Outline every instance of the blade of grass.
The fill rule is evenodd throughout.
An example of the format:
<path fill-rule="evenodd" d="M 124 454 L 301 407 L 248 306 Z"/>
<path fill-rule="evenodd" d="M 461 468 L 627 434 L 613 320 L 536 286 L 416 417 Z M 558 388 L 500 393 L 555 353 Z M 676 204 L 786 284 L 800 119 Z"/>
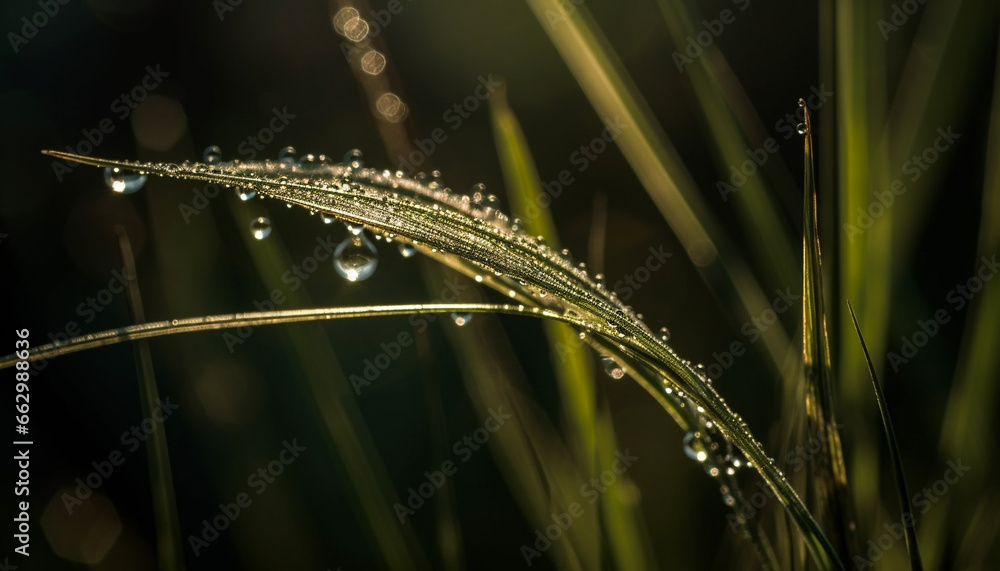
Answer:
<path fill-rule="evenodd" d="M 916 523 L 911 510 L 909 495 L 895 433 L 876 371 L 852 306 L 848 303 L 848 309 L 866 361 L 879 409 L 885 436 L 888 443 L 891 461 L 893 465 L 898 495 L 899 504 L 904 524 L 908 521 L 913 525 L 904 525 L 906 546 L 909 553 L 912 570 L 919 571 L 923 569 L 917 544 L 915 527 Z"/>
<path fill-rule="evenodd" d="M 149 450 L 148 459 L 153 500 L 153 509 L 156 532 L 157 556 L 159 568 L 166 570 L 184 570 L 181 534 L 169 454 L 164 425 L 158 422 L 149 436 L 148 446 Z M 141 406 L 144 418 L 154 418 L 153 414 L 159 407 L 159 397 L 149 344 L 147 340 L 139 340 L 135 346 Z M 135 323 L 145 322 L 144 311 L 138 283 L 138 276 L 130 241 L 124 227 L 119 225 L 115 227 L 124 264 L 125 275 L 131 276 L 125 286 L 132 318 Z"/>
<path fill-rule="evenodd" d="M 799 105 L 804 115 L 804 152 L 802 309 L 804 378 L 808 388 L 805 403 L 809 434 L 824 433 L 822 455 L 813 456 L 809 469 L 815 467 L 818 473 L 815 478 L 810 478 L 820 512 L 830 510 L 841 556 L 847 561 L 857 549 L 854 531 L 856 526 L 849 492 L 843 452 L 836 420 L 831 356 L 829 343 L 822 273 L 822 260 L 818 227 L 818 211 L 811 118 L 805 100 L 799 99 Z"/>
<path fill-rule="evenodd" d="M 395 493 L 355 400 L 355 394 L 341 368 L 326 329 L 316 326 L 287 328 L 289 346 L 300 366 L 317 411 L 330 437 L 331 450 L 341 458 L 343 467 L 357 495 L 360 514 L 366 522 L 369 538 L 377 547 L 387 568 L 399 571 L 423 568 L 426 558 L 411 527 L 398 525 L 392 509 Z M 267 291 L 285 291 L 287 303 L 299 306 L 313 305 L 304 287 L 292 290 L 283 287 L 281 276 L 293 263 L 276 235 L 264 243 L 256 239 L 248 232 L 240 232 Z M 251 205 L 230 195 L 234 223 L 243 228 L 245 220 L 253 219 L 257 214 L 251 212 Z"/>
<path fill-rule="evenodd" d="M 734 314 L 743 318 L 761 314 L 770 304 L 753 274 L 736 253 L 731 241 L 702 198 L 700 192 L 670 141 L 659 126 L 647 104 L 639 97 L 637 89 L 584 5 L 579 5 L 569 14 L 560 0 L 526 0 L 600 116 L 622 118 L 629 127 L 615 140 L 642 184 L 679 239 L 708 286 Z M 787 332 L 777 325 L 763 334 L 764 348 L 779 372 L 789 344 Z M 560 26 L 547 25 L 549 14 L 560 14 Z"/>
<path fill-rule="evenodd" d="M 563 409 L 568 417 L 568 434 L 576 438 L 573 449 L 582 473 L 587 474 L 598 468 L 597 455 L 605 457 L 618 450 L 613 435 L 608 433 L 610 427 L 597 421 L 595 383 L 591 356 L 579 342 L 578 334 L 571 326 L 546 320 L 543 325 L 551 348 L 552 363 L 563 400 Z M 524 214 L 532 206 L 540 203 L 538 198 L 543 192 L 540 179 L 521 127 L 506 98 L 506 86 L 501 86 L 489 100 L 495 140 L 513 212 Z M 648 556 L 651 552 L 650 546 L 643 543 L 642 522 L 637 513 L 625 507 L 619 494 L 602 495 L 603 514 L 609 534 L 608 539 L 617 569 L 646 569 L 650 567 Z M 552 249 L 561 250 L 558 234 L 548 207 L 542 207 L 536 216 L 522 216 L 528 234 L 544 237 Z"/>
<path fill-rule="evenodd" d="M 180 164 L 113 160 L 48 150 L 43 153 L 79 163 L 188 180 L 210 181 L 256 191 L 260 196 L 328 214 L 400 241 L 419 244 L 419 248 L 433 258 L 465 271 L 504 293 L 532 305 L 543 303 L 580 320 L 584 337 L 596 336 L 616 342 L 612 353 L 644 364 L 657 372 L 665 395 L 684 393 L 684 399 L 744 453 L 795 522 L 819 567 L 843 569 L 842 561 L 802 501 L 744 421 L 724 401 L 706 377 L 665 343 L 625 304 L 584 271 L 540 241 L 509 226 L 506 216 L 486 216 L 447 190 L 374 169 L 337 164 L 314 165 L 303 169 L 275 162 L 184 163 Z M 484 278 L 478 271 L 497 276 L 496 280 Z"/>
<path fill-rule="evenodd" d="M 737 79 L 731 73 L 720 48 L 713 46 L 707 52 L 684 68 L 685 74 L 690 81 L 708 127 L 705 131 L 713 145 L 719 172 L 728 174 L 729 165 L 739 164 L 746 159 L 746 149 L 763 145 L 765 135 L 752 145 L 741 131 L 735 114 L 735 110 L 752 109 Z M 774 193 L 765 182 L 763 172 L 746 178 L 746 182 L 736 191 L 719 189 L 726 202 L 731 198 L 742 221 L 745 235 L 752 246 L 749 250 L 757 259 L 760 275 L 769 276 L 772 285 L 790 284 L 796 280 L 797 272 L 790 221 L 777 205 Z M 685 38 L 695 37 L 697 31 L 692 24 L 692 18 L 685 3 L 678 0 L 657 0 L 670 35 L 678 46 Z M 730 76 L 725 89 L 718 79 L 721 76 Z M 782 163 L 783 171 L 787 175 L 787 166 Z M 779 154 L 770 160 L 778 161 Z"/>
<path fill-rule="evenodd" d="M 969 484 L 954 493 L 973 495 L 968 490 L 991 490 L 985 484 L 985 478 L 990 472 L 991 454 L 989 448 L 977 445 L 968 435 L 974 432 L 993 434 L 996 429 L 996 420 L 993 414 L 993 404 L 997 402 L 998 386 L 995 379 L 1000 378 L 1000 352 L 996 351 L 996 340 L 1000 338 L 1000 287 L 991 281 L 984 284 L 983 289 L 970 303 L 969 316 L 963 336 L 953 387 L 950 393 L 940 436 L 939 449 L 943 458 L 959 458 L 983 469 L 968 472 Z M 983 537 L 974 533 L 973 520 L 968 512 L 952 515 L 966 502 L 954 501 L 948 494 L 933 512 L 926 515 L 921 538 L 926 558 L 931 566 L 943 557 L 948 537 L 956 544 L 964 537 Z M 988 257 L 1000 252 L 1000 162 L 993 160 L 986 163 L 979 233 L 978 255 Z M 1000 41 L 998 43 L 987 144 L 985 157 L 997 157 L 1000 152 Z M 953 525 L 954 521 L 966 523 Z"/>
<path fill-rule="evenodd" d="M 885 117 L 885 41 L 875 23 L 881 16 L 882 3 L 859 0 L 846 0 L 835 4 L 837 86 L 838 172 L 838 216 L 844 231 L 839 233 L 839 288 L 837 299 L 853 299 L 869 331 L 868 339 L 875 354 L 884 354 L 887 340 L 888 319 L 893 300 L 891 295 L 892 241 L 894 209 L 885 209 L 884 215 L 859 235 L 846 227 L 848 223 L 855 227 L 859 211 L 867 212 L 875 191 L 888 189 L 886 148 L 877 139 Z M 863 381 L 866 369 L 863 360 L 856 352 L 841 350 L 839 354 L 838 373 L 840 380 L 839 397 L 846 424 L 852 427 L 850 458 L 852 490 L 859 509 L 859 524 L 866 533 L 865 524 L 878 521 L 882 511 L 879 490 L 879 462 L 876 431 L 864 412 L 871 406 L 868 390 Z M 837 325 L 841 348 L 853 346 L 853 336 L 848 315 L 839 309 Z"/>

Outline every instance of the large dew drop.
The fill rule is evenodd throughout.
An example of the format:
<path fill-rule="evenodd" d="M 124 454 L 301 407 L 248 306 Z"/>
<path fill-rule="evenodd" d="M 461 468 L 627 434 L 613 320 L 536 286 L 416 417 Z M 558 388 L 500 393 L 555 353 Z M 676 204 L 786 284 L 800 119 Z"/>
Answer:
<path fill-rule="evenodd" d="M 684 452 L 688 457 L 697 461 L 703 463 L 708 459 L 708 455 L 704 448 L 704 445 L 694 432 L 687 432 L 683 440 L 683 444 Z"/>
<path fill-rule="evenodd" d="M 464 326 L 470 322 L 473 317 L 471 313 L 451 313 L 450 316 L 452 320 L 456 325 L 460 327 Z"/>
<path fill-rule="evenodd" d="M 358 149 L 351 149 L 345 153 L 343 161 L 345 165 L 350 167 L 353 169 L 359 169 L 364 166 L 363 153 Z"/>
<path fill-rule="evenodd" d="M 297 151 L 293 146 L 286 146 L 281 149 L 278 154 L 278 162 L 290 166 L 295 165 L 296 161 L 295 155 Z"/>
<path fill-rule="evenodd" d="M 104 170 L 104 179 L 107 186 L 114 192 L 125 194 L 131 194 L 136 192 L 144 186 L 148 177 L 144 174 L 137 174 L 133 173 L 127 174 L 123 172 L 117 167 L 109 167 Z"/>
<path fill-rule="evenodd" d="M 602 357 L 602 364 L 606 374 L 615 380 L 620 380 L 625 376 L 626 370 L 616 361 L 610 357 Z"/>
<path fill-rule="evenodd" d="M 417 254 L 417 250 L 413 245 L 406 243 L 400 242 L 398 246 L 399 251 L 403 258 L 409 258 Z"/>
<path fill-rule="evenodd" d="M 207 164 L 216 164 L 221 162 L 222 158 L 222 152 L 220 147 L 216 145 L 213 145 L 206 148 L 203 153 L 203 161 Z"/>
<path fill-rule="evenodd" d="M 365 280 L 375 272 L 378 264 L 378 253 L 376 248 L 363 232 L 357 235 L 350 235 L 334 250 L 334 267 L 341 276 L 352 282 Z"/>
<path fill-rule="evenodd" d="M 250 226 L 250 230 L 253 236 L 258 240 L 262 240 L 270 235 L 272 229 L 270 220 L 264 217 L 258 217 L 251 222 Z"/>

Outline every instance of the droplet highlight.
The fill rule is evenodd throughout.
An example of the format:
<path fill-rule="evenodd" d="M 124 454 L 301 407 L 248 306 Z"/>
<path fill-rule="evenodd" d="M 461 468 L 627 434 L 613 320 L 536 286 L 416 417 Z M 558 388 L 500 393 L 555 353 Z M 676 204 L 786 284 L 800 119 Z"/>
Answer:
<path fill-rule="evenodd" d="M 147 180 L 148 176 L 144 174 L 129 173 L 127 174 L 116 167 L 107 167 L 104 172 L 104 177 L 105 183 L 112 191 L 123 194 L 131 194 L 136 192 L 142 188 Z"/>
<path fill-rule="evenodd" d="M 259 217 L 251 221 L 250 228 L 251 233 L 257 240 L 262 240 L 271 234 L 272 228 L 270 220 L 264 217 Z"/>
<path fill-rule="evenodd" d="M 362 233 L 357 235 L 350 235 L 334 250 L 334 267 L 339 275 L 352 282 L 362 281 L 374 274 L 378 264 L 378 254 L 376 246 Z"/>

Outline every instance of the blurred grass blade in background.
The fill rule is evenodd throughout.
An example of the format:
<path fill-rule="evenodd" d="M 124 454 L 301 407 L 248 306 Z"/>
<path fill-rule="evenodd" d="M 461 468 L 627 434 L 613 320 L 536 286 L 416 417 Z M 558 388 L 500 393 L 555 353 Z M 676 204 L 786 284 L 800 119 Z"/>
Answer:
<path fill-rule="evenodd" d="M 629 126 L 616 140 L 624 156 L 674 232 L 713 293 L 721 299 L 732 315 L 743 317 L 760 314 L 770 305 L 754 274 L 735 252 L 730 239 L 712 214 L 688 171 L 617 57 L 584 6 L 574 6 L 572 13 L 567 13 L 563 4 L 557 0 L 526 0 L 598 114 L 606 121 L 620 118 Z M 762 339 L 776 370 L 781 371 L 789 348 L 789 338 L 783 328 L 776 325 L 763 332 Z M 548 25 L 549 14 L 559 14 L 561 26 Z"/>
<path fill-rule="evenodd" d="M 989 534 L 978 533 L 984 528 L 977 524 L 976 504 L 983 508 L 1000 503 L 1000 496 L 995 487 L 988 485 L 991 467 L 997 464 L 994 452 L 971 434 L 996 434 L 995 414 L 1000 374 L 1000 352 L 996 351 L 1000 333 L 1000 286 L 991 279 L 970 303 L 969 315 L 963 335 L 959 359 L 942 426 L 939 447 L 941 458 L 958 459 L 978 468 L 965 475 L 970 483 L 953 492 L 959 499 L 951 495 L 941 498 L 941 507 L 924 517 L 927 525 L 922 526 L 921 541 L 930 563 L 939 563 L 949 544 L 953 547 L 960 543 L 963 556 L 966 549 L 976 551 L 982 559 L 988 552 Z M 992 99 L 985 155 L 994 159 L 985 166 L 976 265 L 984 258 L 995 260 L 1000 251 L 1000 161 L 995 159 L 1000 156 L 1000 41 L 998 41 L 996 66 L 993 79 Z M 963 536 L 976 542 L 966 546 L 962 541 Z M 985 561 L 969 554 L 969 562 Z"/>
<path fill-rule="evenodd" d="M 159 569 L 169 571 L 184 570 L 182 541 L 167 440 L 163 423 L 157 423 L 149 436 L 149 448 L 148 459 L 156 535 L 156 547 Z M 143 418 L 150 419 L 158 418 L 154 414 L 161 406 L 149 344 L 147 340 L 139 340 L 134 347 L 139 385 L 140 400 Z M 114 229 L 118 235 L 124 266 L 125 275 L 130 277 L 125 286 L 133 322 L 139 324 L 145 322 L 144 310 L 138 283 L 138 274 L 128 235 L 124 227 L 119 225 Z"/>
<path fill-rule="evenodd" d="M 568 325 L 546 320 L 544 325 L 551 351 L 551 360 L 563 400 L 563 409 L 568 417 L 567 435 L 574 440 L 572 447 L 582 474 L 599 473 L 603 466 L 610 465 L 618 448 L 608 417 L 602 416 L 599 423 L 596 413 L 596 388 L 590 351 L 579 341 L 578 333 Z M 505 84 L 489 100 L 495 140 L 513 214 L 520 214 L 528 234 L 545 238 L 551 248 L 561 250 L 558 234 L 549 209 L 538 199 L 544 194 L 536 167 L 519 122 L 507 103 Z M 644 540 L 647 536 L 638 512 L 631 503 L 622 503 L 628 494 L 618 493 L 618 486 L 625 486 L 620 481 L 614 492 L 602 496 L 601 506 L 615 568 L 625 570 L 649 568 L 651 548 Z M 536 216 L 527 215 L 537 210 Z"/>
<path fill-rule="evenodd" d="M 839 281 L 836 299 L 852 299 L 869 331 L 868 339 L 874 355 L 884 355 L 887 342 L 888 320 L 893 302 L 891 277 L 893 242 L 894 210 L 887 208 L 870 226 L 858 227 L 859 212 L 867 212 L 874 199 L 873 193 L 889 191 L 887 149 L 879 141 L 886 114 L 885 39 L 876 23 L 882 16 L 882 3 L 859 0 L 835 2 L 836 113 L 838 146 L 838 218 L 843 231 L 838 233 Z M 868 421 L 871 402 L 869 389 L 864 381 L 867 370 L 863 359 L 856 352 L 844 350 L 855 343 L 849 316 L 841 309 L 836 313 L 840 344 L 838 370 L 840 411 L 853 436 L 846 454 L 851 471 L 849 475 L 859 516 L 860 533 L 863 537 L 878 527 L 876 523 L 884 510 L 879 499 L 879 457 L 875 427 Z"/>

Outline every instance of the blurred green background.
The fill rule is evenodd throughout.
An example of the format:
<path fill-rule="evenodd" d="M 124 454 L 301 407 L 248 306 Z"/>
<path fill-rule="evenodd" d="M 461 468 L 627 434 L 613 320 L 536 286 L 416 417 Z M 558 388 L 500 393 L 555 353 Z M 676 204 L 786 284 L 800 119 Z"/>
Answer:
<path fill-rule="evenodd" d="M 438 169 L 457 192 L 482 182 L 509 207 L 489 106 L 481 101 L 463 117 L 455 111 L 485 78 L 502 79 L 542 182 L 574 176 L 550 206 L 562 246 L 593 265 L 595 221 L 605 217 L 602 268 L 610 287 L 646 264 L 650 248 L 674 254 L 626 299 L 654 329 L 668 325 L 679 354 L 710 366 L 735 341 L 749 348 L 714 380 L 717 389 L 779 460 L 795 417 L 779 371 L 744 326 L 751 317 L 709 288 L 618 147 L 609 145 L 582 166 L 581 151 L 606 125 L 548 36 L 570 25 L 558 17 L 538 19 L 526 3 L 402 0 L 393 15 L 384 1 L 357 6 L 388 65 L 379 75 L 407 107 L 402 124 L 380 120 L 371 82 L 348 62 L 353 43 L 335 31 L 331 16 L 348 4 L 82 0 L 62 5 L 30 39 L 23 29 L 42 4 L 16 0 L 0 8 L 8 44 L 0 48 L 0 160 L 7 178 L 0 195 L 0 252 L 8 290 L 4 326 L 30 329 L 33 346 L 75 323 L 86 333 L 124 325 L 130 320 L 124 293 L 85 309 L 123 268 L 115 224 L 128 229 L 148 320 L 253 310 L 277 288 L 289 299 L 280 309 L 440 300 L 445 289 L 477 287 L 379 241 L 379 270 L 366 282 L 346 283 L 325 260 L 298 285 L 284 273 L 313 254 L 319 240 L 339 244 L 348 230 L 273 202 L 240 202 L 226 189 L 207 199 L 205 185 L 152 179 L 137 195 L 111 194 L 97 169 L 77 167 L 67 174 L 39 150 L 79 148 L 105 122 L 94 156 L 162 161 L 198 160 L 208 145 L 220 145 L 224 159 L 251 160 L 248 145 L 281 109 L 293 117 L 254 155 L 274 159 L 283 146 L 336 158 L 356 146 L 371 166 L 399 169 L 398 149 L 445 131 L 421 170 Z M 997 5 L 986 0 L 925 4 L 885 38 L 877 21 L 892 19 L 894 3 L 655 2 L 651 1 L 564 3 L 593 17 L 686 167 L 702 200 L 771 300 L 776 290 L 800 292 L 802 142 L 787 129 L 798 98 L 825 89 L 833 94 L 813 112 L 831 338 L 843 375 L 840 416 L 862 545 L 899 519 L 876 409 L 851 330 L 842 334 L 846 297 L 854 301 L 882 374 L 912 492 L 933 484 L 959 456 L 973 467 L 926 518 L 935 545 L 921 545 L 929 568 L 990 568 L 1000 497 L 988 478 L 995 466 L 996 360 L 996 282 L 960 311 L 945 299 L 997 246 L 997 146 L 989 137 L 996 106 Z M 573 426 L 543 326 L 534 319 L 478 316 L 460 330 L 444 315 L 423 328 L 421 320 L 388 317 L 257 329 L 236 344 L 216 331 L 151 341 L 159 393 L 181 406 L 166 423 L 184 559 L 189 569 L 517 569 L 556 496 L 580 500 L 579 488 L 608 467 L 616 449 L 640 458 L 611 487 L 629 525 L 597 524 L 592 505 L 581 524 L 533 561 L 532 568 L 755 569 L 752 549 L 729 526 L 716 483 L 682 453 L 682 432 L 636 383 L 608 379 L 592 352 L 599 440 L 614 431 L 595 460 Z M 157 569 L 156 541 L 145 445 L 130 453 L 78 512 L 68 515 L 60 497 L 114 450 L 128 450 L 119 436 L 142 420 L 133 347 L 114 346 L 55 359 L 32 381 L 34 568 Z M 473 455 L 402 527 L 391 507 L 455 454 L 451 445 L 483 426 L 487 408 L 519 404 L 517 423 Z M 691 37 L 668 32 L 678 21 L 676 5 L 686 8 L 696 34 L 728 8 L 736 14 L 704 53 L 724 56 L 731 74 L 711 77 L 724 101 L 747 105 L 722 119 L 692 82 L 701 56 L 679 70 L 674 57 Z M 961 136 L 854 246 L 842 229 L 894 179 L 908 177 L 903 163 L 950 126 Z M 249 487 L 247 478 L 295 439 L 307 449 L 197 558 L 187 539 Z M 909 362 L 895 369 L 883 358 L 943 306 L 952 317 Z M 722 197 L 716 185 L 771 136 L 779 148 L 735 196 Z M 403 331 L 417 339 L 357 395 L 349 381 Z M 738 202 L 750 191 L 768 197 L 772 224 L 742 214 Z M 120 100 L 148 76 L 147 65 L 165 76 L 134 109 Z M 723 120 L 740 126 L 735 155 L 715 155 Z M 258 214 L 271 218 L 275 232 L 261 243 L 250 239 L 248 224 Z M 800 308 L 779 318 L 793 344 L 801 335 Z M 880 565 L 905 567 L 905 548 L 896 544 Z M 782 251 L 796 264 L 779 274 Z"/>

